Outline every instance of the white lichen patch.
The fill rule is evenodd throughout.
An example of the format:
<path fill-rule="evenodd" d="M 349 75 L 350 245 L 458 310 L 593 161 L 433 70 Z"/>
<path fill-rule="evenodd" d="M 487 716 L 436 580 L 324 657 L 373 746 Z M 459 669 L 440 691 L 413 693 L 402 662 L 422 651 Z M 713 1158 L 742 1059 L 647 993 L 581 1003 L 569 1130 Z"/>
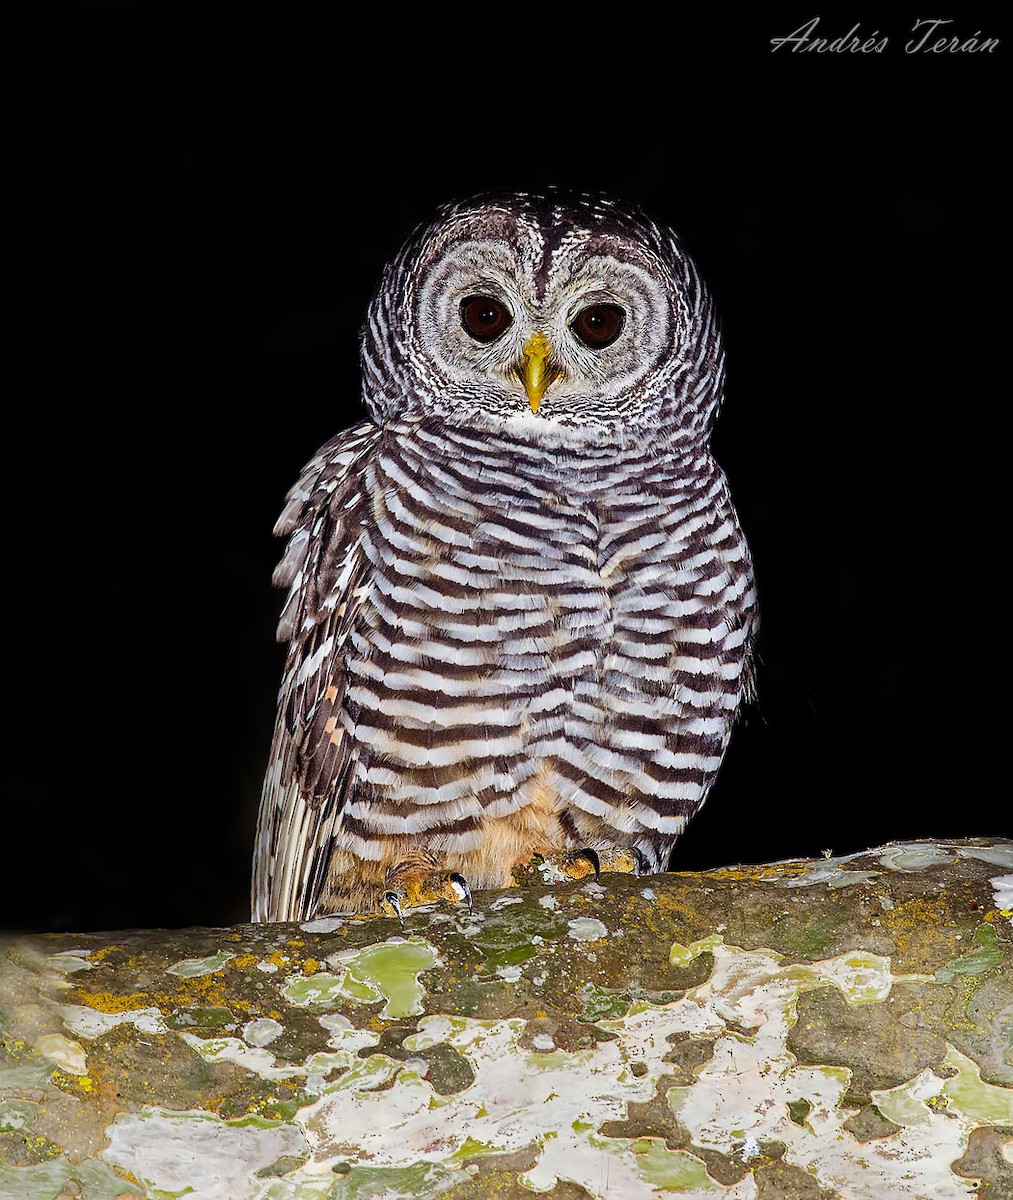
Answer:
<path fill-rule="evenodd" d="M 76 1005 L 58 1006 L 57 1010 L 68 1029 L 78 1037 L 91 1039 L 107 1033 L 117 1025 L 130 1024 L 141 1032 L 155 1034 L 166 1032 L 164 1019 L 159 1009 L 151 1007 L 107 1013 L 86 1006 Z"/>
<path fill-rule="evenodd" d="M 714 946 L 715 968 L 707 982 L 689 991 L 673 1010 L 694 1006 L 698 1032 L 718 1033 L 711 1059 L 701 1068 L 694 1084 L 669 1090 L 669 1104 L 696 1144 L 729 1154 L 743 1151 L 745 1145 L 774 1139 L 785 1144 L 785 1161 L 807 1172 L 817 1183 L 853 1200 L 881 1200 L 883 1196 L 946 1200 L 973 1194 L 970 1183 L 958 1180 L 949 1169 L 985 1112 L 1004 1116 L 1013 1092 L 983 1084 L 972 1062 L 953 1050 L 946 1061 L 957 1073 L 945 1082 L 926 1071 L 904 1087 L 876 1095 L 881 1113 L 903 1127 L 892 1136 L 860 1144 L 843 1126 L 854 1110 L 843 1106 L 851 1077 L 847 1067 L 798 1064 L 787 1043 L 799 994 L 809 988 L 831 983 L 853 1004 L 872 1004 L 886 999 L 894 982 L 925 978 L 891 974 L 889 960 L 877 955 L 852 953 L 810 964 L 787 964 L 771 951 L 741 951 L 734 947 Z M 934 1095 L 950 1096 L 948 1125 L 935 1127 L 937 1115 L 924 1103 Z M 789 1105 L 804 1101 L 808 1111 L 803 1125 L 790 1120 Z M 953 1101 L 972 1093 L 979 1102 L 975 1109 L 972 1100 Z"/>
<path fill-rule="evenodd" d="M 516 982 L 520 980 L 522 976 L 522 970 L 520 966 L 514 965 L 504 965 L 496 969 L 496 975 L 507 982 Z"/>
<path fill-rule="evenodd" d="M 308 1147 L 298 1126 L 248 1118 L 226 1123 L 216 1116 L 200 1111 L 173 1113 L 147 1108 L 137 1114 L 119 1114 L 108 1130 L 109 1144 L 101 1153 L 102 1158 L 137 1178 L 150 1195 L 170 1197 L 188 1195 L 205 1200 L 260 1200 L 268 1194 L 266 1181 L 255 1174 L 285 1156 L 304 1157 Z"/>
<path fill-rule="evenodd" d="M 347 1017 L 339 1013 L 324 1013 L 318 1019 L 320 1025 L 329 1032 L 328 1046 L 344 1051 L 353 1057 L 358 1055 L 359 1050 L 375 1044 L 377 1039 L 373 1031 L 356 1028 Z"/>
<path fill-rule="evenodd" d="M 383 1019 L 393 1019 L 421 1013 L 424 990 L 419 978 L 422 972 L 442 964 L 434 947 L 427 940 L 396 938 L 364 949 L 339 952 L 326 960 L 336 973 L 318 973 L 308 977 L 293 978 L 284 987 L 283 994 L 290 1003 L 297 1005 L 337 1006 L 343 1001 L 370 1004 L 386 1000 L 379 1016 Z"/>
<path fill-rule="evenodd" d="M 584 942 L 600 941 L 607 937 L 608 931 L 604 923 L 595 918 L 582 917 L 569 920 L 567 936 L 577 941 Z"/>
<path fill-rule="evenodd" d="M 893 974 L 885 956 L 854 951 L 812 964 L 788 963 L 772 951 L 745 951 L 712 937 L 672 951 L 672 962 L 685 962 L 708 950 L 716 962 L 709 980 L 670 1005 L 637 1002 L 623 1019 L 598 1022 L 616 1038 L 576 1054 L 558 1050 L 545 1033 L 533 1035 L 534 1054 L 521 1052 L 524 1020 L 480 1021 L 459 1017 L 427 1016 L 403 1045 L 415 1053 L 445 1042 L 468 1060 L 475 1083 L 450 1096 L 437 1095 L 416 1063 L 397 1064 L 379 1053 L 359 1062 L 301 1116 L 318 1161 L 356 1148 L 353 1170 L 407 1171 L 429 1164 L 434 1192 L 416 1183 L 419 1195 L 434 1194 L 478 1153 L 506 1153 L 532 1145 L 539 1147 L 538 1163 L 522 1178 L 536 1192 L 566 1178 L 596 1196 L 651 1197 L 660 1187 L 687 1196 L 755 1197 L 755 1183 L 749 1175 L 732 1188 L 718 1186 L 692 1151 L 670 1151 L 660 1139 L 602 1137 L 598 1131 L 606 1121 L 623 1121 L 630 1101 L 643 1102 L 654 1096 L 673 1032 L 714 1040 L 713 1053 L 693 1085 L 669 1091 L 670 1104 L 697 1144 L 746 1160 L 766 1139 L 786 1144 L 786 1161 L 805 1171 L 818 1184 L 859 1200 L 877 1200 L 884 1195 L 949 1200 L 972 1194 L 972 1188 L 949 1170 L 976 1124 L 1013 1122 L 1011 1091 L 984 1083 L 972 1061 L 952 1050 L 945 1063 L 954 1073 L 943 1081 L 929 1072 L 891 1098 L 883 1093 L 884 1114 L 902 1127 L 895 1135 L 860 1144 L 843 1126 L 854 1110 L 842 1104 L 851 1079 L 847 1067 L 799 1064 L 786 1046 L 798 997 L 805 989 L 832 984 L 854 1005 L 882 1003 L 895 983 L 925 977 Z M 943 1118 L 919 1098 L 945 1104 L 951 1124 L 944 1139 L 918 1130 L 926 1112 L 934 1123 Z M 805 1123 L 791 1121 L 789 1104 L 806 1102 Z"/>
<path fill-rule="evenodd" d="M 974 859 L 1013 870 L 1013 842 L 1003 842 L 990 847 L 958 846 L 956 851 L 960 857 Z"/>
<path fill-rule="evenodd" d="M 250 1046 L 259 1047 L 265 1047 L 278 1038 L 284 1031 L 283 1025 L 272 1018 L 260 1018 L 246 1023 L 242 1030 L 242 1037 Z"/>
<path fill-rule="evenodd" d="M 882 865 L 890 870 L 905 872 L 918 872 L 934 866 L 952 862 L 955 856 L 952 849 L 939 844 L 920 842 L 914 843 L 892 845 L 881 850 L 877 856 Z"/>
<path fill-rule="evenodd" d="M 547 884 L 555 884 L 568 882 L 567 877 L 560 868 L 557 863 L 547 859 L 538 864 L 538 871 L 543 882 Z"/>
<path fill-rule="evenodd" d="M 559 906 L 559 902 L 557 898 L 550 893 L 539 898 L 538 902 L 540 906 L 550 910 L 556 910 Z"/>
<path fill-rule="evenodd" d="M 166 968 L 167 973 L 186 978 L 191 978 L 213 973 L 222 969 L 228 961 L 234 957 L 233 953 L 223 950 L 219 950 L 214 954 L 206 957 L 185 959 Z"/>
<path fill-rule="evenodd" d="M 523 903 L 523 897 L 506 895 L 498 898 L 489 906 L 490 911 L 498 911 L 506 907 Z"/>
<path fill-rule="evenodd" d="M 94 968 L 95 964 L 87 960 L 93 952 L 89 949 L 74 949 L 47 956 L 46 961 L 47 967 L 63 974 L 67 974 L 83 970 L 89 970 Z"/>
<path fill-rule="evenodd" d="M 336 916 L 330 916 L 313 919 L 300 924 L 299 928 L 304 932 L 315 934 L 333 932 L 341 927 L 345 922 L 343 918 Z"/>
<path fill-rule="evenodd" d="M 208 1063 L 230 1062 L 265 1079 L 283 1079 L 304 1073 L 304 1067 L 297 1065 L 277 1067 L 275 1055 L 265 1048 L 247 1045 L 243 1040 L 235 1037 L 219 1037 L 203 1038 L 183 1030 L 178 1036 Z"/>
<path fill-rule="evenodd" d="M 304 1075 L 314 1075 L 323 1076 L 336 1069 L 347 1069 L 355 1063 L 354 1055 L 348 1051 L 310 1054 L 304 1063 L 279 1066 L 273 1053 L 262 1047 L 250 1046 L 238 1038 L 228 1037 L 202 1038 L 185 1031 L 178 1035 L 204 1060 L 211 1063 L 229 1062 L 266 1080 L 281 1080 Z"/>
<path fill-rule="evenodd" d="M 403 1046 L 410 1051 L 423 1051 L 435 1045 L 450 1041 L 451 1037 L 462 1033 L 468 1026 L 468 1019 L 461 1017 L 451 1017 L 443 1015 L 434 1015 L 421 1018 L 418 1024 L 418 1033 L 412 1034 L 404 1039 Z"/>
<path fill-rule="evenodd" d="M 983 1082 L 977 1064 L 951 1046 L 942 1065 L 954 1073 L 945 1079 L 927 1069 L 896 1088 L 872 1091 L 872 1099 L 883 1116 L 901 1127 L 901 1132 L 888 1139 L 882 1151 L 874 1151 L 883 1176 L 891 1179 L 896 1195 L 941 1200 L 974 1195 L 972 1184 L 946 1175 L 947 1165 L 963 1155 L 970 1130 L 981 1125 L 1008 1125 L 1013 1123 L 1013 1091 Z M 858 1193 L 861 1197 L 872 1196 L 872 1191 Z"/>
<path fill-rule="evenodd" d="M 256 969 L 267 974 L 272 974 L 277 972 L 279 968 L 277 964 L 268 960 L 262 960 L 256 964 Z"/>
<path fill-rule="evenodd" d="M 34 1051 L 48 1059 L 64 1072 L 77 1076 L 84 1076 L 88 1073 L 86 1052 L 79 1042 L 73 1041 L 58 1033 L 52 1033 L 39 1038 L 34 1045 Z"/>
<path fill-rule="evenodd" d="M 672 1006 L 646 1006 L 630 1019 L 608 1023 L 616 1039 L 573 1053 L 556 1049 L 549 1035 L 540 1033 L 531 1038 L 536 1053 L 525 1053 L 521 1045 L 527 1022 L 518 1018 L 496 1021 L 441 1017 L 422 1018 L 419 1032 L 405 1039 L 404 1048 L 421 1053 L 433 1045 L 447 1043 L 469 1062 L 475 1082 L 452 1095 L 438 1095 L 421 1071 L 408 1062 L 401 1066 L 378 1054 L 360 1062 L 357 1079 L 345 1074 L 309 1109 L 299 1111 L 317 1164 L 343 1157 L 355 1163 L 354 1171 L 404 1171 L 425 1166 L 433 1190 L 416 1180 L 417 1196 L 432 1196 L 456 1176 L 463 1179 L 470 1158 L 538 1146 L 538 1163 L 520 1178 L 523 1185 L 537 1192 L 550 1190 L 560 1178 L 580 1185 L 593 1197 L 650 1200 L 663 1186 L 689 1198 L 719 1194 L 729 1200 L 753 1200 L 756 1188 L 748 1177 L 733 1187 L 721 1188 L 708 1178 L 700 1160 L 669 1150 L 657 1139 L 603 1138 L 597 1132 L 605 1121 L 625 1120 L 629 1101 L 649 1101 L 666 1069 L 667 1035 L 673 1031 Z M 632 1062 L 645 1064 L 635 1074 L 629 1067 Z"/>
<path fill-rule="evenodd" d="M 1013 874 L 993 878 L 989 881 L 992 887 L 995 907 L 1006 916 L 1013 924 Z"/>
<path fill-rule="evenodd" d="M 831 889 L 839 889 L 878 878 L 881 873 L 877 871 L 851 870 L 844 868 L 841 864 L 857 856 L 849 856 L 845 858 L 832 858 L 808 864 L 807 869 L 797 874 L 785 875 L 775 880 L 777 886 L 791 889 L 825 884 Z"/>
<path fill-rule="evenodd" d="M 899 980 L 906 982 L 930 982 L 934 979 L 933 975 L 909 973 L 898 976 L 893 976 L 889 958 L 868 952 L 852 951 L 815 965 L 820 967 L 818 977 L 819 983 L 832 982 L 852 1005 L 883 1002 L 889 995 L 893 983 Z"/>

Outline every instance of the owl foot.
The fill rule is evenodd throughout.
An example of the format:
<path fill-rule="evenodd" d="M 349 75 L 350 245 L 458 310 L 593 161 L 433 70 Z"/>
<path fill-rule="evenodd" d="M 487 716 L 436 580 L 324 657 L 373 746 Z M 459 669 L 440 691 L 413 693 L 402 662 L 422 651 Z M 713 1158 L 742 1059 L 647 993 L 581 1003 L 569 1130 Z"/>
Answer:
<path fill-rule="evenodd" d="M 647 860 L 638 847 L 600 850 L 589 848 L 537 858 L 532 865 L 533 869 L 521 868 L 522 872 L 536 878 L 540 876 L 544 882 L 559 882 L 582 879 L 592 875 L 597 882 L 602 873 L 618 872 L 640 876 L 648 871 Z"/>
<path fill-rule="evenodd" d="M 388 888 L 381 897 L 381 906 L 385 911 L 390 910 L 397 918 L 403 930 L 405 926 L 404 915 L 405 910 L 447 902 L 456 903 L 463 899 L 467 901 L 469 913 L 473 911 L 473 899 L 471 889 L 465 877 L 457 872 L 438 872 L 420 873 L 417 869 L 396 869 L 388 874 Z"/>

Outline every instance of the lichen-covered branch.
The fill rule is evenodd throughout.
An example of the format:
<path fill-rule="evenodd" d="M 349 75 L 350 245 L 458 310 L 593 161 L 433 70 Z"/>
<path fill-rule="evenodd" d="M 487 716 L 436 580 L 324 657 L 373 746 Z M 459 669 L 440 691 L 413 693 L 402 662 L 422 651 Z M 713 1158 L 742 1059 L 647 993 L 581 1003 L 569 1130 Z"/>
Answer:
<path fill-rule="evenodd" d="M 892 845 L 850 857 L 680 874 L 522 887 L 476 895 L 476 908 L 411 913 L 405 932 L 387 918 L 329 918 L 305 924 L 15 938 L 0 949 L 0 1200 L 194 1196 L 204 1200 L 341 1200 L 408 1197 L 703 1198 L 714 1200 L 952 1200 L 965 1195 L 1010 1200 L 1013 1187 L 1013 842 L 978 840 Z"/>

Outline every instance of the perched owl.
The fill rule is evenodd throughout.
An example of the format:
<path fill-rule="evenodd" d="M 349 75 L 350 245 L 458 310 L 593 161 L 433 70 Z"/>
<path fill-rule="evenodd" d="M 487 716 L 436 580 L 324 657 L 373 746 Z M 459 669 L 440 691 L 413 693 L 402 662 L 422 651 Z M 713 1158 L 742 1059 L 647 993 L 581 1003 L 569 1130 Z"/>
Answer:
<path fill-rule="evenodd" d="M 290 645 L 259 819 L 252 893 L 254 920 L 299 920 L 330 912 L 392 909 L 510 884 L 512 869 L 539 854 L 564 867 L 582 854 L 601 869 L 663 870 L 674 842 L 708 795 L 748 684 L 756 599 L 749 552 L 709 439 L 723 389 L 723 357 L 711 299 L 676 236 L 634 209 L 601 197 L 549 194 L 488 195 L 446 207 L 410 239 L 382 276 L 361 337 L 363 396 L 370 417 L 329 441 L 306 467 L 275 530 L 289 539 L 274 581 L 290 589 L 278 633 Z"/>

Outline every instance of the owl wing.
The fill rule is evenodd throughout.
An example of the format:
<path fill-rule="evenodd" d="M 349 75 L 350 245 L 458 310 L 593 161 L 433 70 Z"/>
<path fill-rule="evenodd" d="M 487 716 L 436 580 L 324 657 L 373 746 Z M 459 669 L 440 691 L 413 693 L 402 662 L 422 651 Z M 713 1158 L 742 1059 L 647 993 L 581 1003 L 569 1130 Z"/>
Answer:
<path fill-rule="evenodd" d="M 329 441 L 304 469 L 275 528 L 276 535 L 288 535 L 287 549 L 275 572 L 274 584 L 290 588 L 278 628 L 278 640 L 290 642 L 281 688 L 271 758 L 262 793 L 254 857 L 252 907 L 253 921 L 303 920 L 312 915 L 325 877 L 333 830 L 343 805 L 352 745 L 345 712 L 345 644 L 369 584 L 370 566 L 362 547 L 363 521 L 369 511 L 361 476 L 380 431 L 372 422 L 362 422 Z"/>

